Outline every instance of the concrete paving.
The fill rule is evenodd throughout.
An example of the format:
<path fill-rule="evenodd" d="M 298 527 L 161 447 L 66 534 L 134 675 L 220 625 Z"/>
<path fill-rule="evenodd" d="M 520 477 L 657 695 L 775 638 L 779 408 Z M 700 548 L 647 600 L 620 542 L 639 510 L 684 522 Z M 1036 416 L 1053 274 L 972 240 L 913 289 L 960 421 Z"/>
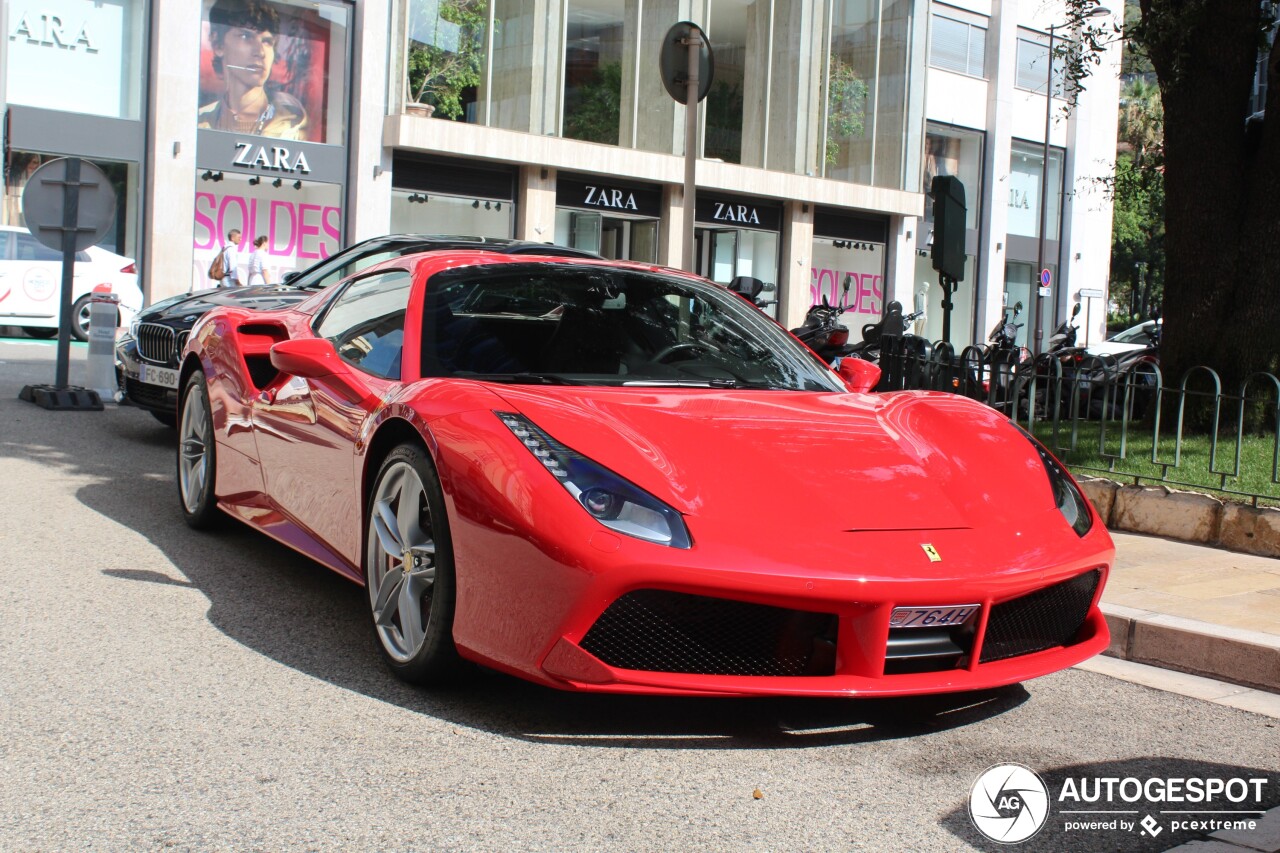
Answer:
<path fill-rule="evenodd" d="M 1203 545 L 1132 533 L 1112 532 L 1118 554 L 1102 600 L 1113 634 L 1109 655 L 1280 693 L 1280 559 L 1244 554 Z"/>

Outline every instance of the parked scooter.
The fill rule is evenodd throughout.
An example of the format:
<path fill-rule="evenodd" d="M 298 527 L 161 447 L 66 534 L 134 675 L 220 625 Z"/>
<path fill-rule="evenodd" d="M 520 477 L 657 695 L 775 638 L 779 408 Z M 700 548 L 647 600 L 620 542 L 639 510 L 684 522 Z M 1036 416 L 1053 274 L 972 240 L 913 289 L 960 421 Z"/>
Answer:
<path fill-rule="evenodd" d="M 886 306 L 885 315 L 880 321 L 863 325 L 862 342 L 849 345 L 849 330 L 838 323 L 840 316 L 852 307 L 847 301 L 852 282 L 852 275 L 847 275 L 843 284 L 840 303 L 833 307 L 824 296 L 822 303 L 809 308 L 802 326 L 790 331 L 829 364 L 837 364 L 839 358 L 850 356 L 873 362 L 878 361 L 881 341 L 887 330 L 895 330 L 900 336 L 922 312 L 917 312 L 903 316 L 901 304 L 893 300 Z"/>
<path fill-rule="evenodd" d="M 1015 322 L 1022 312 L 1023 304 L 1020 300 L 1011 308 L 1005 308 L 1000 319 L 990 333 L 987 344 L 982 351 L 982 369 L 980 377 L 970 370 L 969 383 L 971 388 L 981 388 L 982 398 L 991 406 L 1000 410 L 1012 412 L 1016 386 L 1016 371 L 1019 365 L 1030 362 L 1031 354 L 1028 348 L 1017 345 L 1017 333 L 1026 323 Z"/>
<path fill-rule="evenodd" d="M 804 322 L 800 327 L 790 330 L 793 335 L 829 364 L 842 355 L 849 338 L 849 330 L 838 323 L 841 315 L 848 310 L 847 297 L 852 281 L 852 276 L 846 276 L 840 305 L 832 306 L 824 295 L 820 304 L 812 306 L 806 314 Z"/>

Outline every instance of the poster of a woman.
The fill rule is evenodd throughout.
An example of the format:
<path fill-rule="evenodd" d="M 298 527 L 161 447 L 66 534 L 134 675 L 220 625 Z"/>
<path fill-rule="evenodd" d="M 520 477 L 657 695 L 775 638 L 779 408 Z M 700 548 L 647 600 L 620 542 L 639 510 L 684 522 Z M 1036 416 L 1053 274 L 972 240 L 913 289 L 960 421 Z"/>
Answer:
<path fill-rule="evenodd" d="M 328 23 L 302 8 L 263 0 L 215 0 L 206 10 L 201 59 L 201 91 L 198 128 L 295 140 L 325 142 L 325 82 L 328 47 Z"/>

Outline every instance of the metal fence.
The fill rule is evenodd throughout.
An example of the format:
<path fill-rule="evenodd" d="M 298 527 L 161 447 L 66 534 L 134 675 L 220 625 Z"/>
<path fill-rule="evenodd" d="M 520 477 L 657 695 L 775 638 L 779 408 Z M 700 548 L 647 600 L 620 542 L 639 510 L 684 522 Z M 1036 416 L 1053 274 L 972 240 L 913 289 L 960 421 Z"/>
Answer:
<path fill-rule="evenodd" d="M 878 390 L 933 390 L 962 394 L 1001 411 L 1041 439 L 1074 471 L 1193 490 L 1211 490 L 1253 503 L 1280 504 L 1280 379 L 1269 373 L 1254 373 L 1233 393 L 1227 393 L 1217 372 L 1203 365 L 1191 369 L 1175 383 L 1168 382 L 1155 359 L 1148 357 L 1122 362 L 1110 357 L 1045 354 L 1034 360 L 1026 350 L 994 354 L 975 346 L 957 352 L 949 344 L 906 335 L 882 339 Z"/>

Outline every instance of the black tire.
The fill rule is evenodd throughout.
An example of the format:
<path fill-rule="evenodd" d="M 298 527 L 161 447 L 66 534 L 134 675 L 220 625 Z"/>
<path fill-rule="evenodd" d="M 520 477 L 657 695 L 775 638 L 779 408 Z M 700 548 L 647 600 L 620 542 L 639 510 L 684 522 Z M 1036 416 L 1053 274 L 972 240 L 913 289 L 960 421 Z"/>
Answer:
<path fill-rule="evenodd" d="M 454 644 L 452 631 L 456 604 L 456 582 L 448 521 L 438 476 L 426 449 L 408 442 L 395 448 L 384 460 L 365 503 L 365 525 L 364 572 L 375 644 L 390 670 L 400 679 L 416 685 L 434 685 L 453 680 L 464 667 Z M 384 536 L 390 535 L 395 544 L 405 539 L 399 517 L 405 499 L 414 501 L 406 515 L 413 516 L 416 535 L 411 531 L 408 551 L 396 556 Z M 391 534 L 385 524 L 379 533 L 375 520 L 382 509 L 391 513 L 397 529 Z M 385 584 L 389 584 L 382 607 L 377 602 Z M 407 617 L 400 612 L 407 601 L 413 609 Z"/>
<path fill-rule="evenodd" d="M 72 308 L 71 336 L 73 340 L 84 342 L 88 341 L 88 331 L 89 321 L 88 317 L 91 294 L 85 294 L 75 301 Z"/>
<path fill-rule="evenodd" d="M 224 519 L 217 507 L 216 494 L 216 444 L 206 380 L 202 372 L 197 370 L 186 380 L 179 410 L 179 428 L 177 454 L 177 477 L 179 504 L 187 524 L 195 530 L 208 530 L 216 528 Z"/>
<path fill-rule="evenodd" d="M 32 327 L 22 327 L 25 334 L 30 337 L 38 339 L 50 339 L 58 335 L 58 328 Z"/>
<path fill-rule="evenodd" d="M 170 412 L 163 412 L 155 410 L 150 410 L 150 414 L 159 422 L 170 429 L 175 429 L 177 425 L 177 417 L 176 413 Z"/>

